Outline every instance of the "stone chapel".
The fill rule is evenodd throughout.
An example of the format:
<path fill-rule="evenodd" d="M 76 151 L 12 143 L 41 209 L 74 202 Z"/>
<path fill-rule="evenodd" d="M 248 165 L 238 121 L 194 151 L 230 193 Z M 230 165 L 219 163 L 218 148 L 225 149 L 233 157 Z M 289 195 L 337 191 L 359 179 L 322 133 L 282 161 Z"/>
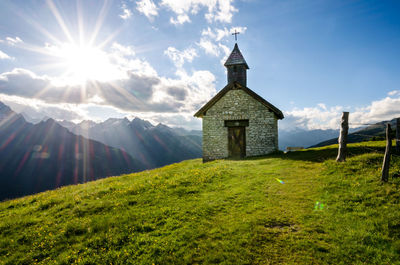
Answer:
<path fill-rule="evenodd" d="M 247 87 L 247 71 L 249 68 L 236 43 L 230 55 L 224 65 L 227 69 L 227 76 L 228 84 L 197 112 L 193 115 L 202 119 L 203 143 L 203 162 L 209 161 L 217 159 L 228 158 L 238 159 L 246 157 L 265 155 L 278 150 L 278 120 L 285 118 L 280 110 Z"/>

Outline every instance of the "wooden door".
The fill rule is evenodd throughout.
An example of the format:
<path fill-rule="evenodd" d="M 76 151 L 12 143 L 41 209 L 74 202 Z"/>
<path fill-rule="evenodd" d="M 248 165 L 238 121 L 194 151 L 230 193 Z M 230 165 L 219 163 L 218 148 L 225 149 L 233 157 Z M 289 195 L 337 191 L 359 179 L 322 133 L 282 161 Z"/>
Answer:
<path fill-rule="evenodd" d="M 232 158 L 244 158 L 246 154 L 245 127 L 228 127 L 228 147 L 229 157 Z"/>

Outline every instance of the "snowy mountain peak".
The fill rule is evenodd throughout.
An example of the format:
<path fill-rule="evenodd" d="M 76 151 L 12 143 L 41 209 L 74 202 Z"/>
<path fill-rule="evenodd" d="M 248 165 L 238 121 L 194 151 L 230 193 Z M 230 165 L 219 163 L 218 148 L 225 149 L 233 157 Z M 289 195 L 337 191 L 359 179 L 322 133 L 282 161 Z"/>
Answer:
<path fill-rule="evenodd" d="M 91 128 L 95 126 L 96 125 L 98 124 L 93 121 L 89 120 L 85 120 L 81 122 L 78 125 L 81 127 L 87 128 Z"/>
<path fill-rule="evenodd" d="M 108 119 L 101 124 L 104 126 L 116 126 L 127 125 L 129 124 L 129 120 L 125 118 L 124 119 L 116 118 L 110 118 Z"/>
<path fill-rule="evenodd" d="M 131 125 L 133 127 L 147 129 L 154 127 L 149 121 L 143 120 L 139 118 L 136 117 L 132 120 Z"/>

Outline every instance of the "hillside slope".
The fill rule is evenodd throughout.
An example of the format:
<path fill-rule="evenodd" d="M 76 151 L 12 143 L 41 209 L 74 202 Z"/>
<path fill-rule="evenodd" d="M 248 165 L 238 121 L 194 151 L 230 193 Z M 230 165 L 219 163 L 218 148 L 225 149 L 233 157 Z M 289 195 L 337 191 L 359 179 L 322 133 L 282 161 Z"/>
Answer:
<path fill-rule="evenodd" d="M 370 142 L 361 144 L 351 144 L 348 149 L 352 155 L 345 164 L 333 162 L 338 149 L 334 146 L 239 161 L 221 160 L 202 164 L 200 159 L 186 161 L 157 169 L 63 188 L 15 200 L 0 203 L 0 263 L 7 264 L 122 264 L 341 264 L 400 264 L 400 179 L 395 179 L 386 184 L 380 184 L 379 177 L 384 142 Z M 398 157 L 393 157 L 392 173 L 400 170 L 400 161 Z"/>

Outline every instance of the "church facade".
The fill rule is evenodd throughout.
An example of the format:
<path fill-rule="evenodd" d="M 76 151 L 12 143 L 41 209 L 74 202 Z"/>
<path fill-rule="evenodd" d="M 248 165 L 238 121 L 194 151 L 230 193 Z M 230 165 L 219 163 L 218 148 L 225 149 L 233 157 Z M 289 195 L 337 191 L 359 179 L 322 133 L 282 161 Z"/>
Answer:
<path fill-rule="evenodd" d="M 228 79 L 228 84 L 193 116 L 202 118 L 203 142 L 203 162 L 219 159 L 226 158 L 238 159 L 246 157 L 265 155 L 278 150 L 278 120 L 284 118 L 281 111 L 254 92 L 247 87 L 247 71 L 249 68 L 236 43 L 235 47 L 224 65 L 227 69 Z"/>

